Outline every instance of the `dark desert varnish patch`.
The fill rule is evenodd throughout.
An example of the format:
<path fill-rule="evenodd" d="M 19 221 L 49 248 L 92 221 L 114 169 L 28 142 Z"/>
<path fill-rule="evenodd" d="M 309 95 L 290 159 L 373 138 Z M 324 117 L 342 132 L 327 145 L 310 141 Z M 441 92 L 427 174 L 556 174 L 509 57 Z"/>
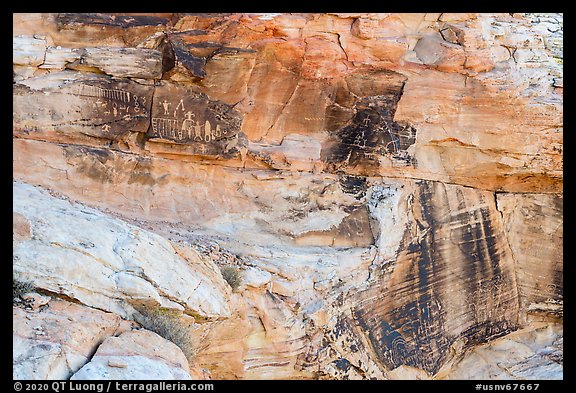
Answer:
<path fill-rule="evenodd" d="M 62 13 L 57 15 L 56 22 L 60 28 L 75 24 L 80 25 L 99 25 L 126 28 L 142 26 L 154 26 L 165 25 L 171 20 L 164 17 L 141 15 L 132 15 L 126 16 L 96 13 Z"/>
<path fill-rule="evenodd" d="M 517 328 L 517 319 L 513 311 L 517 304 L 510 270 L 502 266 L 510 259 L 504 258 L 503 241 L 495 230 L 494 217 L 488 206 L 490 201 L 483 195 L 478 195 L 472 200 L 458 188 L 429 181 L 418 181 L 415 195 L 417 202 L 413 207 L 418 210 L 413 229 L 418 233 L 407 231 L 399 251 L 396 263 L 387 266 L 379 273 L 382 286 L 377 285 L 367 291 L 366 298 L 353 312 L 357 324 L 366 336 L 379 361 L 389 370 L 404 365 L 420 368 L 431 374 L 438 372 L 449 353 L 450 346 L 456 341 L 461 340 L 466 348 L 505 335 Z M 458 303 L 449 296 L 448 286 L 455 286 L 465 293 L 467 309 L 454 308 Z M 458 211 L 449 208 L 449 197 L 459 205 Z M 486 307 L 490 307 L 492 317 L 487 316 Z M 454 324 L 454 318 L 461 321 Z"/>
<path fill-rule="evenodd" d="M 362 176 L 346 175 L 341 175 L 339 178 L 339 182 L 342 189 L 345 193 L 354 195 L 356 199 L 361 200 L 365 195 L 368 187 L 367 185 L 366 178 Z"/>
<path fill-rule="evenodd" d="M 354 106 L 355 113 L 347 125 L 334 131 L 333 136 L 334 142 L 323 154 L 323 159 L 328 165 L 328 171 L 338 171 L 348 166 L 362 166 L 370 169 L 379 165 L 378 156 L 385 156 L 390 158 L 394 166 L 408 166 L 413 164 L 413 160 L 406 150 L 416 141 L 416 129 L 411 126 L 394 121 L 394 117 L 398 103 L 403 93 L 404 83 L 395 82 L 386 88 L 380 88 L 379 94 L 365 96 L 357 100 Z M 364 87 L 361 91 L 368 90 Z"/>

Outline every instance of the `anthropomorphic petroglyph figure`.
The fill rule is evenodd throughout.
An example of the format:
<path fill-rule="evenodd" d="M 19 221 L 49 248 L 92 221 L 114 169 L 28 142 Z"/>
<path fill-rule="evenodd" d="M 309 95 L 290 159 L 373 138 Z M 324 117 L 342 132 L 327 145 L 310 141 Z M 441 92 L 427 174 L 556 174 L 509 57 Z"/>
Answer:
<path fill-rule="evenodd" d="M 162 105 L 164 109 L 164 115 L 168 115 L 169 114 L 168 112 L 170 104 L 166 99 L 162 102 Z"/>
<path fill-rule="evenodd" d="M 217 124 L 216 127 L 216 129 L 214 134 L 216 137 L 220 137 L 222 134 L 221 129 L 219 124 Z"/>
<path fill-rule="evenodd" d="M 184 134 L 185 135 L 189 138 L 191 137 L 192 131 L 194 127 L 194 122 L 191 118 L 196 116 L 190 111 L 188 111 L 185 115 L 186 119 L 183 121 L 181 129 L 179 131 L 179 139 L 182 139 Z"/>
<path fill-rule="evenodd" d="M 202 136 L 202 132 L 201 127 L 202 127 L 199 123 L 195 121 L 194 128 L 194 141 L 198 140 L 202 141 L 203 140 Z"/>
<path fill-rule="evenodd" d="M 105 132 L 108 132 L 110 130 L 111 126 L 107 124 L 105 124 L 102 126 L 102 130 Z"/>
<path fill-rule="evenodd" d="M 367 114 L 365 119 L 363 119 L 363 126 L 368 126 L 370 122 L 370 116 L 368 115 Z"/>

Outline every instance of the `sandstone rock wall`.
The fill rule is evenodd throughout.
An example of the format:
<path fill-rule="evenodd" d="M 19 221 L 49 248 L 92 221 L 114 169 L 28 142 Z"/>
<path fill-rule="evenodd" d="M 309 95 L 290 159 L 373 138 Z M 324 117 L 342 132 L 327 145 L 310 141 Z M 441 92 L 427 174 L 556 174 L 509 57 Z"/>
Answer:
<path fill-rule="evenodd" d="M 202 368 L 214 378 L 264 379 L 317 378 L 475 378 L 463 371 L 472 357 L 515 331 L 554 324 L 550 336 L 562 337 L 563 237 L 563 15 L 557 14 L 14 14 L 13 47 L 14 270 L 53 296 L 62 296 L 130 319 L 141 304 L 174 308 L 192 317 L 197 354 L 190 369 Z M 556 379 L 561 373 L 561 357 L 538 357 L 536 350 L 520 353 L 517 361 L 526 367 L 512 376 L 539 375 Z M 220 275 L 218 266 L 235 265 L 244 279 L 233 292 Z M 97 356 L 86 367 L 88 375 L 104 375 Z M 487 364 L 476 377 L 505 375 Z M 51 190 L 55 198 L 33 186 Z M 537 362 L 553 362 L 540 369 Z"/>

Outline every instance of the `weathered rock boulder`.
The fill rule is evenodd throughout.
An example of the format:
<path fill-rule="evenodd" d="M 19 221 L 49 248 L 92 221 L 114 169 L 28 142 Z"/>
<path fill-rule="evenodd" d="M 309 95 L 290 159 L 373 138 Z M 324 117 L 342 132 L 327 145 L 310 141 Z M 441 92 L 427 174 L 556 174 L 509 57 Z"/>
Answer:
<path fill-rule="evenodd" d="M 563 326 L 556 324 L 536 324 L 529 328 L 523 329 L 489 343 L 482 345 L 467 353 L 456 362 L 438 374 L 438 379 L 482 379 L 486 380 L 499 379 L 532 380 L 563 380 Z"/>
<path fill-rule="evenodd" d="M 55 380 L 68 379 L 86 363 L 90 360 L 97 348 L 106 338 L 130 329 L 130 324 L 122 320 L 118 315 L 97 310 L 59 299 L 52 299 L 41 310 L 27 311 L 20 307 L 13 307 L 13 379 L 38 380 L 51 379 Z"/>
<path fill-rule="evenodd" d="M 186 380 L 192 379 L 188 370 L 189 366 L 186 358 L 178 346 L 154 333 L 146 330 L 135 330 L 125 332 L 116 337 L 109 337 L 102 343 L 90 361 L 74 374 L 70 379 L 75 380 Z"/>
<path fill-rule="evenodd" d="M 162 237 L 103 214 L 96 210 L 51 196 L 47 192 L 27 184 L 13 183 L 13 211 L 29 220 L 31 238 L 16 245 L 13 256 L 13 268 L 16 273 L 40 288 L 75 299 L 89 306 L 116 313 L 124 317 L 129 317 L 141 306 L 158 306 L 176 309 L 201 318 L 220 318 L 229 316 L 230 312 L 227 302 L 230 290 L 215 266 L 190 250 L 181 250 Z"/>

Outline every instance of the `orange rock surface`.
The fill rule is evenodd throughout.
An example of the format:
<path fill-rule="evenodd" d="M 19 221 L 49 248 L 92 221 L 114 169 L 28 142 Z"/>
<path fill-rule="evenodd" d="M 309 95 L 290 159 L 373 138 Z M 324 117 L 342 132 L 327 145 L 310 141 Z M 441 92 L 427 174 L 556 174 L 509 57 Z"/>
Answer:
<path fill-rule="evenodd" d="M 168 239 L 180 255 L 199 252 L 209 274 L 202 293 L 212 282 L 225 295 L 226 311 L 216 321 L 188 311 L 197 354 L 189 369 L 193 377 L 227 379 L 379 379 L 475 377 L 464 369 L 480 355 L 487 354 L 476 376 L 503 377 L 497 353 L 501 345 L 513 345 L 516 365 L 506 363 L 515 378 L 537 375 L 557 379 L 562 372 L 561 359 L 563 304 L 563 14 L 522 13 L 238 13 L 86 14 L 13 14 L 13 175 L 15 182 L 36 186 Z M 14 207 L 13 247 L 26 256 L 41 224 L 29 219 L 21 203 Z M 547 328 L 545 347 L 522 351 L 511 334 Z M 235 267 L 244 281 L 233 289 L 225 288 L 217 267 Z M 197 304 L 194 291 L 183 299 L 170 293 L 170 303 Z M 144 264 L 170 269 L 168 259 Z M 58 281 L 41 273 L 36 284 Z M 535 356 L 554 347 L 553 357 Z"/>

